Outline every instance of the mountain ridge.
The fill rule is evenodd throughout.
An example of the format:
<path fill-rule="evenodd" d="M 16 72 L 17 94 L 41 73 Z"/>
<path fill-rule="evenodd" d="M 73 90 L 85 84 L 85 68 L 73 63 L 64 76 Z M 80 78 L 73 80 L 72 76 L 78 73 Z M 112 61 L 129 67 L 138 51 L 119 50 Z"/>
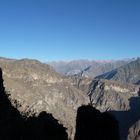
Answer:
<path fill-rule="evenodd" d="M 125 83 L 130 83 L 139 84 L 140 78 L 140 58 L 138 58 L 138 59 L 131 62 L 120 67 L 113 70 L 102 75 L 96 77 L 98 80 L 98 78 L 101 79 L 105 79 L 112 80 L 121 81 Z"/>
<path fill-rule="evenodd" d="M 109 71 L 119 67 L 132 61 L 136 59 L 134 58 L 130 59 L 114 60 L 102 60 L 98 61 L 94 60 L 75 60 L 66 62 L 64 61 L 49 62 L 48 64 L 52 66 L 57 72 L 63 75 L 67 75 L 68 76 L 74 75 L 80 73 L 82 71 L 84 71 L 84 75 L 90 77 L 94 78 L 95 77 Z M 84 70 L 88 68 L 89 68 L 88 70 Z"/>

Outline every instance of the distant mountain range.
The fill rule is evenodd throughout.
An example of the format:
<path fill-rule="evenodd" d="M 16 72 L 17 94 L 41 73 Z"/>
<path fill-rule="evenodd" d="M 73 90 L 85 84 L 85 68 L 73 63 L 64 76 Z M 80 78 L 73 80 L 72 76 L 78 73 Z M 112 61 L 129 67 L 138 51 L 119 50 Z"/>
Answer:
<path fill-rule="evenodd" d="M 78 107 L 84 104 L 90 104 L 95 107 L 101 111 L 107 111 L 115 115 L 120 124 L 121 140 L 138 140 L 140 137 L 140 110 L 139 112 L 140 104 L 140 58 L 114 61 L 94 61 L 82 60 L 67 62 L 50 62 L 49 65 L 45 63 L 42 63 L 37 60 L 25 59 L 20 60 L 12 59 L 0 58 L 0 68 L 2 68 L 4 84 L 6 92 L 9 97 L 9 99 L 12 103 L 21 113 L 26 113 L 30 116 L 34 114 L 38 115 L 40 112 L 45 111 L 52 114 L 57 120 L 67 128 L 67 132 L 70 140 L 73 140 L 75 132 L 75 128 L 76 112 Z M 19 102 L 19 105 L 15 104 Z"/>
<path fill-rule="evenodd" d="M 136 59 L 134 58 L 130 59 L 115 60 L 111 60 L 105 61 L 107 60 L 98 61 L 92 60 L 94 61 L 84 60 L 78 60 L 66 62 L 65 61 L 51 62 L 47 63 L 52 66 L 58 73 L 69 76 L 80 73 L 82 71 L 83 71 L 83 75 L 87 77 L 93 78 L 97 76 L 105 73 L 119 67 L 124 65 Z"/>
<path fill-rule="evenodd" d="M 97 77 L 95 78 L 105 79 L 118 81 L 128 83 L 140 84 L 140 58 L 138 58 L 138 59 L 122 66 L 111 71 Z"/>

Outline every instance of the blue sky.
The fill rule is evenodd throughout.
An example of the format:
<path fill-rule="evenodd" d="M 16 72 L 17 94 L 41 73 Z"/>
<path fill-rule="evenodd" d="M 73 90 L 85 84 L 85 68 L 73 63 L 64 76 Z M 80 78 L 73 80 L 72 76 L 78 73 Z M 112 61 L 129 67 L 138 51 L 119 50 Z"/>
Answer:
<path fill-rule="evenodd" d="M 140 56 L 140 0 L 0 0 L 0 56 L 14 58 L 29 58 L 38 59 L 42 61 L 64 60 L 83 59 L 119 59 L 124 58 L 135 57 Z"/>

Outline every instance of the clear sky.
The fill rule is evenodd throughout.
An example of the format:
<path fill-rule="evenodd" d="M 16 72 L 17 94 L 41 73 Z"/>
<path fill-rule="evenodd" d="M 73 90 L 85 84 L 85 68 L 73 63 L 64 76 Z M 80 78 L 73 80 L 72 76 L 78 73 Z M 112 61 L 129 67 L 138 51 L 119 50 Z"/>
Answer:
<path fill-rule="evenodd" d="M 0 0 L 0 56 L 14 58 L 31 58 L 38 59 L 42 61 L 62 60 L 85 59 L 116 59 L 140 56 L 140 0 Z"/>

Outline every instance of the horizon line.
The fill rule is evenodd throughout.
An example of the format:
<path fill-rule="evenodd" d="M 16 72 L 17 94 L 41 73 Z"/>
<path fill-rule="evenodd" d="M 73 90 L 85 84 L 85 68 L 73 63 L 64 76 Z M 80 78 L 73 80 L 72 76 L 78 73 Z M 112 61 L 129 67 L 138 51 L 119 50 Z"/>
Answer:
<path fill-rule="evenodd" d="M 116 59 L 118 58 L 115 59 L 89 59 L 83 58 L 75 59 L 65 60 L 67 59 L 59 60 L 45 60 L 45 61 L 38 58 L 24 57 L 18 58 L 14 57 L 0 56 L 0 59 L 4 59 L 17 60 L 25 60 L 23 59 L 27 60 L 26 59 L 32 60 L 36 60 L 39 61 L 43 63 L 50 63 L 54 62 L 52 63 L 59 62 L 65 62 L 80 61 L 90 61 L 103 62 L 118 61 L 123 61 L 121 60 L 126 61 L 132 59 L 136 60 L 136 59 L 140 58 L 140 57 L 136 56 L 138 57 L 129 57 L 125 58 L 127 57 L 121 58 Z"/>

